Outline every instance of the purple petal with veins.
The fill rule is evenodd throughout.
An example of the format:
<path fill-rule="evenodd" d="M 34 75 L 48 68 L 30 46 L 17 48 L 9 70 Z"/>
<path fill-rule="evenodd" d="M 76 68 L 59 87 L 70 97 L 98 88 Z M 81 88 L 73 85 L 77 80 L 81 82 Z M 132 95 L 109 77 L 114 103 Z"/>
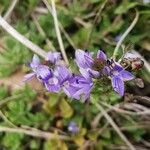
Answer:
<path fill-rule="evenodd" d="M 97 58 L 103 61 L 108 59 L 107 58 L 107 57 L 105 53 L 101 50 L 100 49 L 97 53 Z"/>
<path fill-rule="evenodd" d="M 33 70 L 36 74 L 39 79 L 45 81 L 52 77 L 53 73 L 52 74 L 52 70 L 49 70 L 51 69 L 47 66 L 43 65 L 39 65 L 36 69 L 37 70 Z"/>
<path fill-rule="evenodd" d="M 127 81 L 132 80 L 136 77 L 135 76 L 129 72 L 125 70 L 121 70 L 123 71 L 120 71 L 118 76 L 121 78 L 122 78 L 123 81 Z"/>
<path fill-rule="evenodd" d="M 92 67 L 94 60 L 93 62 L 92 54 L 90 52 L 86 52 L 82 50 L 78 49 L 77 51 L 76 49 L 75 56 L 76 60 L 75 60 L 78 66 L 79 67 L 84 68 L 84 69 Z"/>
<path fill-rule="evenodd" d="M 59 81 L 60 85 L 61 85 L 66 81 L 70 79 L 72 75 L 70 71 L 68 71 L 70 70 L 63 66 L 57 66 L 54 73 L 57 77 Z"/>
<path fill-rule="evenodd" d="M 117 76 L 113 76 L 112 79 L 112 86 L 115 91 L 121 96 L 125 95 L 124 94 L 124 83 L 122 79 Z"/>

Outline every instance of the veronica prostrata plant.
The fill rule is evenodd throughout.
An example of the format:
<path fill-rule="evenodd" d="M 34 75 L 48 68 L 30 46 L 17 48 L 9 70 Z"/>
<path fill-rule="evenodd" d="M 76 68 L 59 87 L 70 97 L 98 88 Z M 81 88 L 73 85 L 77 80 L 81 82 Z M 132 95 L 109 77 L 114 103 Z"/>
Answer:
<path fill-rule="evenodd" d="M 124 83 L 127 81 L 133 80 L 135 77 L 132 73 L 128 71 L 117 62 L 110 58 L 107 58 L 106 54 L 101 50 L 98 50 L 96 57 L 94 57 L 94 54 L 90 52 L 77 49 L 75 53 L 75 61 L 78 67 L 79 67 L 79 72 L 81 73 L 76 74 L 71 71 L 62 61 L 60 53 L 56 52 L 50 52 L 47 54 L 46 63 L 41 63 L 39 57 L 36 55 L 33 56 L 32 62 L 28 65 L 31 69 L 32 73 L 25 75 L 25 81 L 30 79 L 35 76 L 39 81 L 43 83 L 45 87 L 49 92 L 53 92 L 57 93 L 61 91 L 62 91 L 69 97 L 73 98 L 77 100 L 83 99 L 85 101 L 89 99 L 93 88 L 95 84 L 94 83 L 103 78 L 105 78 L 111 81 L 112 89 L 116 92 L 121 96 L 123 96 L 125 91 L 124 87 Z"/>

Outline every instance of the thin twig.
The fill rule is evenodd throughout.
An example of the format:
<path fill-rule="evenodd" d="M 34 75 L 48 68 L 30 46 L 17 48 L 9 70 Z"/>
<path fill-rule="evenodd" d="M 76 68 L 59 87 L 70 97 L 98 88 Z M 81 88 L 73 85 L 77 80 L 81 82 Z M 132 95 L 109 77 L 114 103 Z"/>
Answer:
<path fill-rule="evenodd" d="M 30 49 L 30 50 L 44 58 L 48 57 L 47 56 L 47 53 L 42 49 L 40 47 L 33 43 L 24 36 L 22 35 L 18 32 L 9 24 L 5 21 L 3 17 L 0 16 L 0 26 L 7 32 L 17 40 Z"/>
<path fill-rule="evenodd" d="M 46 14 L 48 13 L 48 12 L 47 8 L 41 7 L 36 7 L 34 10 L 34 11 L 37 15 L 37 12 L 39 14 L 43 14 L 41 15 Z"/>
<path fill-rule="evenodd" d="M 119 50 L 119 48 L 126 37 L 133 28 L 137 22 L 139 17 L 139 15 L 138 11 L 136 11 L 136 15 L 133 21 L 129 27 L 127 29 L 121 37 L 116 46 L 112 57 L 115 61 L 116 59 L 116 57 Z"/>
<path fill-rule="evenodd" d="M 10 5 L 10 6 L 7 11 L 3 17 L 5 20 L 9 20 L 8 19 L 10 16 L 18 1 L 19 0 L 13 0 L 11 4 Z"/>
<path fill-rule="evenodd" d="M 33 13 L 31 16 L 32 17 L 36 27 L 37 27 L 37 29 L 39 32 L 45 39 L 48 46 L 52 51 L 56 51 L 56 49 L 52 43 L 46 36 L 45 32 L 44 31 L 40 25 L 37 19 Z"/>
<path fill-rule="evenodd" d="M 55 5 L 55 1 L 53 0 L 51 0 L 52 11 L 48 1 L 47 0 L 43 0 L 44 3 L 52 15 L 54 20 L 55 31 L 56 31 L 57 38 L 61 52 L 63 57 L 66 64 L 67 65 L 69 65 L 69 63 L 65 50 L 62 39 L 61 34 L 59 28 L 59 23 L 58 22 L 56 9 Z"/>
<path fill-rule="evenodd" d="M 74 49 L 75 51 L 76 48 L 74 43 L 67 32 L 65 30 L 61 23 L 59 21 L 59 26 L 62 32 L 68 41 L 69 43 Z"/>
<path fill-rule="evenodd" d="M 126 144 L 130 149 L 131 150 L 136 150 L 134 147 L 125 136 L 120 130 L 118 126 L 117 125 L 107 113 L 103 108 L 102 106 L 97 103 L 94 103 L 97 108 L 102 112 L 104 116 L 108 121 L 114 129 L 118 134 L 120 137 Z"/>
<path fill-rule="evenodd" d="M 61 21 L 60 23 L 58 19 L 58 21 L 59 27 L 62 32 L 68 41 L 71 46 L 75 49 L 76 49 L 74 42 L 72 40 L 69 35 L 65 30 L 62 24 L 61 25 Z M 43 0 L 44 4 L 46 5 L 47 9 L 46 8 L 45 13 L 46 15 L 48 12 L 49 11 L 51 13 L 52 16 L 53 14 L 52 9 L 47 0 Z M 39 11 L 42 11 L 42 8 L 39 8 Z M 37 8 L 34 10 L 37 11 Z M 47 10 L 48 10 L 47 12 L 46 9 Z M 44 11 L 44 8 L 43 9 Z"/>
<path fill-rule="evenodd" d="M 28 129 L 18 128 L 20 127 L 16 128 L 12 128 L 0 126 L 0 132 L 5 132 L 9 133 L 8 132 L 12 133 L 16 133 L 25 134 L 30 136 L 37 137 L 45 139 L 58 139 L 70 141 L 72 139 L 69 137 L 64 135 L 60 135 L 53 133 L 43 131 L 36 129 L 38 130 L 32 129 Z"/>
<path fill-rule="evenodd" d="M 109 108 L 110 109 L 106 110 L 108 112 L 112 110 L 116 111 L 116 112 L 130 115 L 150 115 L 150 110 L 148 110 L 137 112 L 129 111 L 122 109 L 121 109 L 117 106 L 120 106 L 118 104 L 114 106 L 108 104 L 103 102 L 100 102 L 101 104 Z M 125 106 L 125 105 L 124 104 L 124 106 Z"/>
<path fill-rule="evenodd" d="M 9 120 L 8 119 L 3 113 L 4 112 L 0 111 L 0 115 L 5 122 L 9 125 L 16 128 L 16 125 L 15 125 Z"/>
<path fill-rule="evenodd" d="M 88 47 L 88 44 L 89 46 L 92 38 L 92 32 L 93 34 L 94 27 L 98 21 L 99 16 L 100 18 L 101 13 L 105 7 L 105 6 L 107 2 L 107 0 L 105 0 L 103 4 L 101 5 L 100 6 L 100 7 L 97 13 L 96 14 L 96 15 L 93 22 L 91 31 L 89 32 L 87 40 L 85 44 L 85 49 L 89 48 Z"/>

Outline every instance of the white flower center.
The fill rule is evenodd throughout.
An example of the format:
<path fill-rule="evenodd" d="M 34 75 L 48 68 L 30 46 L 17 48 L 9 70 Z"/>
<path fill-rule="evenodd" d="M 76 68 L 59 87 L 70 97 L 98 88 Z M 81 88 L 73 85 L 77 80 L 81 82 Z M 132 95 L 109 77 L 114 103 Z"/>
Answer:
<path fill-rule="evenodd" d="M 118 75 L 120 73 L 117 71 L 113 71 L 113 73 L 114 75 Z"/>

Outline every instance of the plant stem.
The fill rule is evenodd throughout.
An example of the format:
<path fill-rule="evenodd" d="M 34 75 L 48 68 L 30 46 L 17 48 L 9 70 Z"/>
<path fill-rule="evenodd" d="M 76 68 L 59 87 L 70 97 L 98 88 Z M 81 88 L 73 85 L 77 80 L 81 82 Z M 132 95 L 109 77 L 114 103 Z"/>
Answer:
<path fill-rule="evenodd" d="M 13 0 L 11 4 L 10 5 L 10 6 L 4 16 L 4 19 L 7 20 L 8 20 L 8 19 L 10 16 L 18 1 L 19 0 Z"/>
<path fill-rule="evenodd" d="M 22 35 L 18 32 L 9 24 L 5 21 L 3 17 L 0 16 L 0 26 L 7 32 L 17 40 L 27 47 L 32 51 L 42 57 L 45 58 L 47 57 L 47 53 L 42 49 L 40 47 L 33 43 L 24 36 Z"/>
<path fill-rule="evenodd" d="M 25 134 L 30 136 L 42 138 L 47 139 L 58 139 L 70 141 L 71 139 L 71 138 L 65 135 L 60 135 L 53 133 L 51 133 L 43 131 L 36 129 L 30 129 L 18 128 L 20 127 L 16 128 L 12 128 L 0 126 L 0 132 L 5 132 L 16 133 Z"/>
<path fill-rule="evenodd" d="M 98 109 L 98 110 L 102 112 L 104 116 L 110 124 L 118 134 L 120 137 L 126 144 L 129 148 L 131 150 L 136 150 L 134 147 L 125 136 L 121 131 L 117 125 L 107 113 L 101 105 L 96 102 L 93 102 L 93 103 Z"/>
<path fill-rule="evenodd" d="M 67 65 L 69 65 L 69 63 L 65 50 L 62 39 L 61 34 L 59 28 L 59 23 L 58 22 L 56 9 L 55 5 L 55 1 L 53 0 L 51 0 L 52 9 L 52 13 L 54 21 L 55 28 L 58 41 L 61 52 L 63 57 L 66 64 Z M 42 0 L 47 4 L 48 6 L 48 4 L 47 0 Z"/>
<path fill-rule="evenodd" d="M 126 37 L 133 28 L 137 22 L 139 17 L 139 15 L 138 11 L 136 11 L 136 15 L 133 21 L 130 26 L 129 26 L 121 37 L 116 46 L 112 57 L 115 61 L 116 59 L 116 57 L 119 50 L 119 48 Z"/>

